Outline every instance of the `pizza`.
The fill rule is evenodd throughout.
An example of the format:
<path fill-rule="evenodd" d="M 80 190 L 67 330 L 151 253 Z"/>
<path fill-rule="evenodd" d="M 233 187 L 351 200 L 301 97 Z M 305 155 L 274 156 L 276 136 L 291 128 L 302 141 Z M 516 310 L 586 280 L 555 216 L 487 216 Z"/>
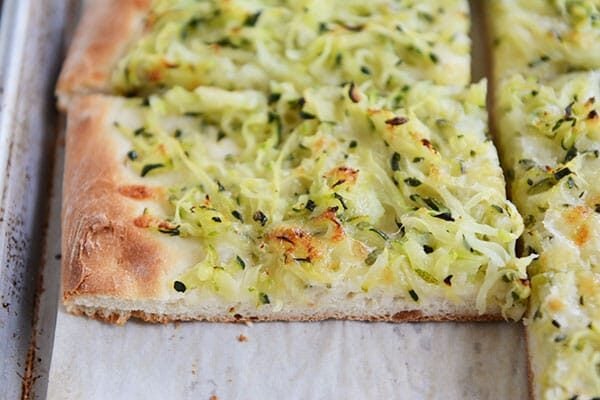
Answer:
<path fill-rule="evenodd" d="M 538 258 L 530 266 L 532 293 L 527 323 L 532 372 L 535 378 L 536 398 L 550 399 L 567 398 L 578 395 L 584 398 L 600 392 L 598 373 L 595 367 L 600 349 L 600 332 L 597 326 L 600 315 L 600 272 L 598 268 L 600 241 L 600 190 L 595 184 L 600 178 L 600 125 L 595 98 L 600 99 L 600 74 L 596 72 L 567 74 L 547 85 L 518 76 L 504 82 L 499 94 L 501 140 L 506 146 L 506 164 L 514 178 L 510 181 L 512 197 L 524 216 L 525 230 L 522 241 L 525 254 L 539 254 Z"/>
<path fill-rule="evenodd" d="M 493 73 L 496 79 L 518 74 L 524 74 L 545 80 L 552 80 L 558 75 L 571 72 L 597 69 L 600 64 L 600 35 L 598 11 L 599 5 L 598 0 L 583 0 L 579 1 L 561 0 L 493 0 L 488 2 L 487 13 L 491 30 L 489 47 L 493 54 Z"/>
<path fill-rule="evenodd" d="M 534 256 L 518 257 L 514 247 L 523 230 L 523 219 L 505 194 L 505 182 L 487 126 L 486 83 L 468 84 L 470 57 L 468 4 L 464 1 L 240 1 L 132 0 L 95 2 L 85 11 L 57 87 L 60 105 L 68 112 L 63 203 L 63 300 L 68 311 L 122 324 L 131 316 L 150 321 L 193 320 L 315 320 L 329 318 L 372 320 L 453 320 L 520 319 L 526 309 L 530 291 L 526 268 Z"/>
<path fill-rule="evenodd" d="M 524 218 L 525 230 L 521 239 L 522 255 L 537 255 L 528 270 L 531 281 L 531 295 L 526 324 L 532 382 L 532 397 L 536 399 L 600 399 L 600 374 L 598 368 L 600 353 L 600 269 L 600 189 L 597 183 L 600 178 L 600 57 L 596 49 L 600 35 L 600 3 L 596 1 L 556 2 L 494 1 L 490 6 L 494 52 L 495 88 L 495 121 L 498 141 L 512 197 Z M 510 61 L 506 58 L 510 51 L 515 51 Z M 513 24 L 507 29 L 509 19 Z"/>
<path fill-rule="evenodd" d="M 420 80 L 430 80 L 439 84 L 465 85 L 470 82 L 470 67 L 469 10 L 465 0 L 432 0 L 424 2 L 377 0 L 367 2 L 356 0 L 337 0 L 324 2 L 298 1 L 260 1 L 130 0 L 104 0 L 90 3 L 80 23 L 57 86 L 60 102 L 63 106 L 73 94 L 98 93 L 125 95 L 147 95 L 176 85 L 191 90 L 201 85 L 233 90 L 252 89 L 267 92 L 271 81 L 291 84 L 298 90 L 325 85 L 339 85 L 350 82 L 368 87 L 370 91 L 388 93 Z"/>

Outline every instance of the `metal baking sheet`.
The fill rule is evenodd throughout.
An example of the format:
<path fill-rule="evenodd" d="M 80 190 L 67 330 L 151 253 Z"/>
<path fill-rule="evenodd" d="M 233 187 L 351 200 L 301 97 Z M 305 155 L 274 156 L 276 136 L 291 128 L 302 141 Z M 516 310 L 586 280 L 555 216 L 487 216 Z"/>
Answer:
<path fill-rule="evenodd" d="M 49 208 L 47 198 L 54 145 L 56 138 L 56 128 L 57 115 L 54 109 L 52 96 L 53 88 L 60 64 L 62 35 L 65 24 L 67 2 L 28 0 L 3 2 L 0 36 L 0 274 L 0 398 L 7 399 L 19 398 L 22 394 L 24 378 L 31 376 L 35 346 L 31 346 L 37 299 L 39 292 L 38 281 L 44 229 Z"/>
<path fill-rule="evenodd" d="M 206 323 L 155 325 L 134 322 L 118 327 L 67 314 L 59 303 L 60 241 L 60 200 L 64 147 L 62 120 L 52 108 L 52 84 L 61 61 L 61 49 L 75 19 L 79 2 L 24 1 L 12 2 L 10 12 L 20 15 L 21 44 L 10 46 L 20 58 L 12 63 L 22 69 L 19 81 L 13 84 L 13 110 L 3 108 L 1 122 L 5 123 L 7 112 L 24 120 L 13 124 L 14 132 L 9 140 L 19 144 L 23 139 L 14 139 L 22 131 L 35 133 L 23 147 L 24 154 L 38 155 L 29 161 L 19 160 L 20 169 L 31 164 L 31 182 L 22 188 L 9 178 L 7 188 L 20 191 L 11 197 L 20 208 L 13 206 L 26 221 L 25 241 L 29 243 L 9 265 L 11 270 L 31 274 L 19 287 L 27 296 L 15 310 L 30 310 L 17 321 L 5 320 L 0 308 L 0 340 L 8 339 L 9 351 L 2 350 L 1 355 L 12 354 L 18 362 L 0 364 L 0 386 L 8 398 L 65 399 L 215 399 L 277 398 L 462 399 L 518 399 L 527 397 L 526 361 L 522 325 L 506 323 L 407 323 L 401 324 L 328 321 L 317 323 L 259 323 L 251 325 Z M 481 77 L 483 69 L 480 61 L 481 26 L 476 22 L 474 29 L 475 61 L 474 76 Z M 49 206 L 45 241 L 41 241 L 41 229 L 33 229 Z M 5 165 L 3 158 L 7 129 L 0 125 L 0 167 Z M 5 249 L 6 226 L 0 223 L 0 249 Z M 10 340 L 16 326 L 25 327 L 19 340 Z M 42 279 L 36 283 L 37 260 L 42 260 Z M 30 43 L 31 36 L 47 38 L 37 47 Z M 54 166 L 51 178 L 44 176 L 53 159 Z M 49 150 L 55 141 L 54 130 L 59 133 L 56 149 Z M 41 64 L 48 67 L 39 77 Z M 482 3 L 475 1 L 476 15 Z M 20 94 L 33 94 L 18 101 Z M 0 286 L 5 278 L 0 268 Z M 3 57 L 2 67 L 9 62 Z M 6 255 L 0 254 L 6 265 Z"/>

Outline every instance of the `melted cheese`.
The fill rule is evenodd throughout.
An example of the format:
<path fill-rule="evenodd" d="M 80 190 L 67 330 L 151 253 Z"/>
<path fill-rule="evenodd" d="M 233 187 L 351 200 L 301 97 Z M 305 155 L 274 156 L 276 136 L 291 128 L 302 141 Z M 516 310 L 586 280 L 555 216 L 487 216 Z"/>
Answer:
<path fill-rule="evenodd" d="M 538 399 L 589 398 L 600 393 L 600 335 L 595 324 L 599 321 L 600 298 L 598 285 L 600 273 L 600 190 L 597 183 L 600 179 L 600 72 L 565 75 L 546 85 L 518 76 L 505 80 L 500 89 L 497 106 L 499 115 L 498 125 L 501 129 L 500 140 L 506 166 L 509 170 L 511 193 L 525 220 L 523 246 L 526 252 L 541 255 L 532 264 L 529 271 L 532 276 L 532 298 L 528 323 Z"/>
<path fill-rule="evenodd" d="M 494 72 L 497 79 L 518 73 L 543 79 L 550 79 L 562 73 L 600 68 L 600 1 L 596 0 L 495 0 L 489 2 L 488 18 L 493 28 L 492 44 L 494 53 Z"/>
<path fill-rule="evenodd" d="M 230 301 L 279 304 L 310 303 L 313 288 L 351 293 L 376 291 L 417 304 L 429 295 L 442 293 L 448 302 L 474 301 L 480 313 L 500 308 L 506 317 L 520 319 L 530 292 L 525 270 L 530 260 L 516 258 L 514 248 L 523 226 L 515 207 L 505 199 L 504 182 L 493 145 L 486 133 L 485 82 L 462 89 L 420 82 L 401 92 L 404 99 L 399 107 L 396 92 L 386 96 L 368 96 L 354 85 L 308 89 L 300 93 L 287 83 L 272 87 L 277 99 L 257 91 L 230 91 L 202 86 L 191 92 L 178 87 L 144 101 L 130 100 L 130 108 L 143 116 L 142 127 L 116 120 L 116 126 L 130 141 L 137 158 L 125 161 L 151 184 L 157 180 L 169 187 L 168 204 L 162 213 L 147 211 L 148 228 L 164 234 L 196 238 L 206 255 L 177 279 L 188 291 L 209 290 Z"/>
<path fill-rule="evenodd" d="M 470 42 L 468 36 L 469 23 L 467 2 L 463 0 L 415 2 L 411 1 L 372 0 L 299 1 L 283 0 L 224 1 L 156 0 L 148 20 L 146 32 L 121 60 L 113 75 L 113 86 L 118 93 L 148 93 L 167 87 L 180 86 L 190 89 L 200 86 L 215 86 L 227 89 L 249 89 L 270 90 L 270 81 L 289 82 L 299 91 L 306 88 L 354 82 L 374 91 L 395 91 L 416 80 L 426 79 L 445 84 L 467 84 L 470 80 Z"/>

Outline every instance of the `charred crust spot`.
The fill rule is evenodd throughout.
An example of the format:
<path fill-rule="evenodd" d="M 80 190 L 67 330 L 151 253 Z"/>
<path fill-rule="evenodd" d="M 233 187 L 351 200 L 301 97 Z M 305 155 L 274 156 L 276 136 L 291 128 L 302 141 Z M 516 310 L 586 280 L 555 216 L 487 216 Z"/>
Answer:
<path fill-rule="evenodd" d="M 432 143 L 427 139 L 423 138 L 425 139 L 421 139 L 421 144 L 426 147 L 430 150 L 435 151 L 435 150 Z"/>
<path fill-rule="evenodd" d="M 582 225 L 577 231 L 575 235 L 574 241 L 579 247 L 583 246 L 588 242 L 590 238 L 590 234 L 589 229 L 586 225 Z"/>
<path fill-rule="evenodd" d="M 147 73 L 147 77 L 149 81 L 154 82 L 159 82 L 162 78 L 162 71 L 158 68 L 156 68 L 151 70 Z"/>
<path fill-rule="evenodd" d="M 286 236 L 279 235 L 275 237 L 279 240 L 284 241 L 293 245 L 294 243 L 295 245 L 294 241 Z"/>
<path fill-rule="evenodd" d="M 408 122 L 408 119 L 405 117 L 401 117 L 397 116 L 386 120 L 385 123 L 388 125 L 393 126 L 397 126 L 402 125 Z"/>
<path fill-rule="evenodd" d="M 125 185 L 118 187 L 118 191 L 121 195 L 137 200 L 143 200 L 151 198 L 153 195 L 153 189 L 143 185 Z"/>
<path fill-rule="evenodd" d="M 352 102 L 357 103 L 361 100 L 360 94 L 356 88 L 354 82 L 351 82 L 348 93 L 350 98 Z"/>
<path fill-rule="evenodd" d="M 324 220 L 333 224 L 334 228 L 332 239 L 334 241 L 339 241 L 344 238 L 345 234 L 342 224 L 337 217 L 337 212 L 339 208 L 336 206 L 330 207 L 324 212 L 315 218 L 315 220 Z"/>
<path fill-rule="evenodd" d="M 409 311 L 403 311 L 393 314 L 391 318 L 394 321 L 416 321 L 422 319 L 422 314 L 420 311 L 416 310 L 413 310 Z"/>
<path fill-rule="evenodd" d="M 155 219 L 151 216 L 147 214 L 144 214 L 140 216 L 135 218 L 133 222 L 136 227 L 141 228 L 147 228 L 153 224 Z"/>
<path fill-rule="evenodd" d="M 321 255 L 318 244 L 318 240 L 313 237 L 310 233 L 306 232 L 299 228 L 281 228 L 267 236 L 267 239 L 276 239 L 283 248 L 286 263 L 299 259 L 305 259 L 314 260 L 320 258 Z"/>
<path fill-rule="evenodd" d="M 577 206 L 572 208 L 566 213 L 565 218 L 567 223 L 571 225 L 575 225 L 579 224 L 584 221 L 587 217 L 589 213 L 589 209 L 585 206 Z"/>
<path fill-rule="evenodd" d="M 326 175 L 330 182 L 330 187 L 334 188 L 345 183 L 354 184 L 358 178 L 359 170 L 346 166 L 339 166 L 329 171 Z"/>

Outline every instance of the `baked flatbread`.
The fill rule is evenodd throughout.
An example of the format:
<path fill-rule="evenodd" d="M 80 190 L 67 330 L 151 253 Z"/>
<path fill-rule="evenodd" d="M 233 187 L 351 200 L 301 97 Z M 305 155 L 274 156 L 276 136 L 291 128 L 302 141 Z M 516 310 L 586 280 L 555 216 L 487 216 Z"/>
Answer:
<path fill-rule="evenodd" d="M 490 2 L 488 9 L 494 59 L 495 121 L 497 136 L 512 198 L 524 217 L 525 229 L 521 245 L 524 255 L 535 254 L 540 256 L 529 266 L 532 292 L 526 326 L 530 366 L 532 399 L 584 399 L 600 397 L 600 377 L 597 366 L 600 355 L 600 333 L 597 326 L 600 320 L 600 273 L 598 261 L 600 256 L 600 191 L 596 183 L 600 177 L 600 126 L 597 102 L 600 98 L 600 27 L 598 23 L 600 8 L 599 1 L 562 2 L 499 0 Z"/>
<path fill-rule="evenodd" d="M 434 0 L 425 2 L 376 0 L 367 2 L 356 0 L 312 1 L 251 1 L 135 0 L 107 0 L 94 2 L 85 12 L 56 88 L 62 107 L 73 94 L 92 93 L 134 94 L 145 95 L 175 86 L 193 89 L 198 86 L 213 86 L 231 90 L 257 89 L 268 92 L 271 81 L 288 82 L 298 90 L 325 85 L 339 85 L 350 82 L 360 86 L 364 83 L 374 91 L 392 92 L 423 79 L 442 84 L 464 85 L 470 82 L 470 52 L 468 4 L 463 0 Z"/>
<path fill-rule="evenodd" d="M 504 193 L 504 183 L 494 147 L 486 134 L 485 82 L 462 89 L 423 82 L 412 86 L 398 106 L 397 95 L 370 97 L 353 85 L 308 89 L 300 94 L 286 84 L 277 88 L 278 100 L 260 91 L 232 91 L 202 86 L 191 92 L 179 87 L 149 98 L 75 97 L 69 106 L 63 213 L 63 286 L 66 309 L 119 323 L 133 315 L 151 321 L 198 319 L 229 321 L 252 319 L 311 320 L 329 318 L 377 320 L 470 319 L 521 318 L 530 292 L 525 269 L 530 260 L 516 258 L 514 248 L 523 228 L 521 218 Z"/>
<path fill-rule="evenodd" d="M 596 366 L 600 350 L 600 268 L 600 189 L 596 183 L 600 180 L 600 110 L 596 99 L 600 99 L 600 72 L 565 74 L 547 85 L 518 75 L 503 81 L 498 91 L 497 104 L 500 146 L 508 173 L 512 197 L 524 217 L 525 227 L 522 243 L 525 254 L 540 254 L 529 268 L 532 287 L 532 294 L 528 318 L 526 319 L 531 367 L 534 379 L 533 391 L 535 399 L 591 398 L 600 394 L 600 380 Z"/>

